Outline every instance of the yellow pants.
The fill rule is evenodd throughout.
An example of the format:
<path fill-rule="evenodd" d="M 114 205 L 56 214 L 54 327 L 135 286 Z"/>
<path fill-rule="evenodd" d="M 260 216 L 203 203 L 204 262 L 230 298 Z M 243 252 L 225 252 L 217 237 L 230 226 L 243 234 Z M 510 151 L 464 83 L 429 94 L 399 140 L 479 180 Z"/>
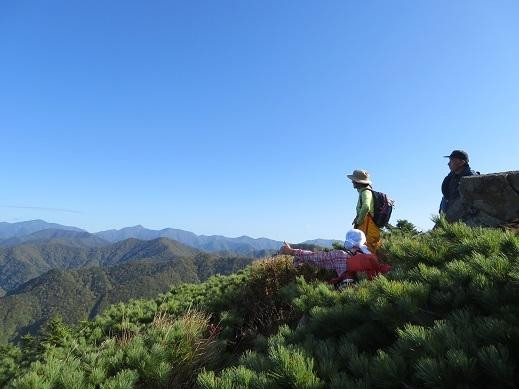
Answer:
<path fill-rule="evenodd" d="M 377 251 L 381 244 L 380 237 L 380 230 L 373 220 L 372 216 L 368 213 L 361 224 L 356 226 L 356 228 L 362 230 L 366 236 L 366 240 L 367 240 L 366 244 L 368 248 L 373 254 Z"/>

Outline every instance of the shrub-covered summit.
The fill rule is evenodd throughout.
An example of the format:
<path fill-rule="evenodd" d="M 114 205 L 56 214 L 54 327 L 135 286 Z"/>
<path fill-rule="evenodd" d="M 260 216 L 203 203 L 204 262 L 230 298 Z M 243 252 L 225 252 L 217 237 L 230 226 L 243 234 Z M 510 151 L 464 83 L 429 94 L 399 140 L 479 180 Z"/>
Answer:
<path fill-rule="evenodd" d="M 294 268 L 291 258 L 281 256 L 258 262 L 233 275 L 213 277 L 201 284 L 187 284 L 149 301 L 135 301 L 110 307 L 100 316 L 72 329 L 56 318 L 40 337 L 26 339 L 21 347 L 8 346 L 0 350 L 0 385 L 12 388 L 164 388 L 168 387 L 235 388 L 372 388 L 516 387 L 518 382 L 519 312 L 519 237 L 510 232 L 466 227 L 460 224 L 446 225 L 441 220 L 437 229 L 423 234 L 395 229 L 386 237 L 383 249 L 383 261 L 393 264 L 393 271 L 372 281 L 362 280 L 343 291 L 335 291 L 326 281 L 331 275 L 308 267 Z"/>

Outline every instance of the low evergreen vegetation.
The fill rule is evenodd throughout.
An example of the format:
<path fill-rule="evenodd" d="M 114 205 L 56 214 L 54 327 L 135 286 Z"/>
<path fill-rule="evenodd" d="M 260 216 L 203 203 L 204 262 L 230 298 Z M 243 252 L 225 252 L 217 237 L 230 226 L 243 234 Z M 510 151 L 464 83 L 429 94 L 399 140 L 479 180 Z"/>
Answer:
<path fill-rule="evenodd" d="M 343 290 L 336 290 L 325 281 L 332 275 L 306 266 L 293 267 L 291 257 L 281 256 L 257 262 L 232 275 L 211 277 L 205 283 L 181 285 L 152 300 L 138 300 L 111 306 L 93 320 L 72 328 L 56 317 L 38 337 L 25 337 L 20 345 L 3 346 L 0 350 L 0 387 L 17 388 L 270 388 L 442 388 L 451 387 L 514 388 L 519 380 L 518 366 L 519 328 L 519 237 L 512 232 L 468 227 L 461 224 L 448 225 L 441 219 L 433 231 L 422 233 L 406 222 L 394 227 L 385 235 L 381 260 L 394 266 L 392 271 L 371 281 L 364 279 Z"/>

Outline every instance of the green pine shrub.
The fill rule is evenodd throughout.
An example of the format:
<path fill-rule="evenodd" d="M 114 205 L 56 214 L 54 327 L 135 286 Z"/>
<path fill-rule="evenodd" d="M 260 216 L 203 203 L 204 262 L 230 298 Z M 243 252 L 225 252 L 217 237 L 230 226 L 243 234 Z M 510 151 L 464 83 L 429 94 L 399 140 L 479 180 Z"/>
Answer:
<path fill-rule="evenodd" d="M 191 387 L 202 367 L 214 367 L 212 361 L 216 360 L 222 344 L 217 338 L 217 334 L 211 325 L 208 316 L 196 311 L 190 311 L 175 319 L 164 313 L 158 314 L 148 326 L 137 331 L 124 332 L 105 339 L 100 345 L 76 342 L 63 346 L 60 339 L 52 346 L 45 346 L 40 359 L 31 365 L 28 373 L 10 382 L 12 388 L 27 388 L 38 387 L 91 388 L 95 387 L 110 388 L 150 387 L 158 388 L 179 387 Z M 49 329 L 57 332 L 44 335 L 52 339 L 63 329 L 59 326 L 54 325 Z"/>
<path fill-rule="evenodd" d="M 0 345 L 0 387 L 1 387 L 15 376 L 19 374 L 19 367 L 21 363 L 22 357 L 22 353 L 21 348 L 10 345 Z"/>

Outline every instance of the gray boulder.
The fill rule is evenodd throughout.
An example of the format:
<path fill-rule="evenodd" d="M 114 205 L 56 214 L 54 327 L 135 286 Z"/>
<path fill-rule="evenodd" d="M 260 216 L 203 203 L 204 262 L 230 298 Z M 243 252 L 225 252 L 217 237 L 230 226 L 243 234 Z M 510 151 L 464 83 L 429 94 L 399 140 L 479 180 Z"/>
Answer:
<path fill-rule="evenodd" d="M 460 220 L 471 226 L 481 226 L 494 227 L 513 222 L 519 219 L 519 171 L 511 171 L 507 172 L 463 177 L 460 182 L 459 192 L 461 196 L 459 200 L 450 206 L 446 216 L 448 221 L 456 221 Z"/>

